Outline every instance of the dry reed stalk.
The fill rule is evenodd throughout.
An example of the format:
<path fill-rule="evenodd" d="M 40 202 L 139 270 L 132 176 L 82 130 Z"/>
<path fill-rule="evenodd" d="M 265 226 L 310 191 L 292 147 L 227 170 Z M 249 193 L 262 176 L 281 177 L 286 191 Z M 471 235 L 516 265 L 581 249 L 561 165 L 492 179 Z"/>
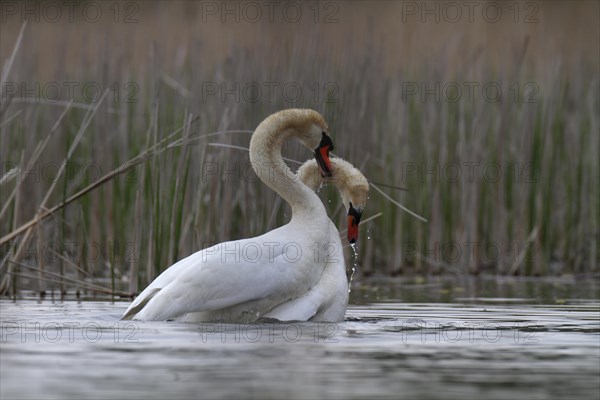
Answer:
<path fill-rule="evenodd" d="M 94 279 L 92 275 L 83 269 L 77 264 L 72 261 L 64 255 L 60 253 L 55 251 L 52 247 L 48 246 L 43 242 L 40 242 L 39 248 L 43 246 L 46 250 L 50 251 L 53 255 L 61 259 L 68 265 L 73 268 L 78 275 L 81 274 L 86 276 L 87 278 Z M 63 273 L 58 275 L 64 275 Z"/>
<path fill-rule="evenodd" d="M 13 228 L 17 226 L 19 222 L 20 213 L 20 209 L 22 205 L 19 200 L 21 196 L 21 190 L 17 190 L 15 197 L 15 202 L 13 218 L 12 224 Z M 13 291 L 13 299 L 16 299 L 18 289 L 17 285 L 18 279 L 17 281 L 17 276 L 14 276 L 12 281 Z M 7 274 L 5 278 L 8 285 L 10 282 L 10 259 L 9 257 L 8 262 Z M 23 159 L 23 153 L 21 153 L 21 166 Z"/>
<path fill-rule="evenodd" d="M 176 232 L 176 227 L 182 224 L 178 224 L 179 218 L 177 213 L 181 208 L 181 203 L 177 206 L 174 204 L 178 195 L 183 199 L 185 195 L 185 178 L 188 176 L 186 172 L 182 180 L 181 173 L 189 169 L 183 167 L 189 162 L 189 148 L 186 144 L 190 134 L 192 115 L 188 113 L 185 117 L 184 128 L 182 141 L 183 147 L 183 155 L 180 154 L 178 162 L 173 193 L 172 208 L 169 233 L 169 253 L 168 255 L 169 265 L 175 262 L 177 258 L 177 248 L 179 244 L 179 232 Z M 179 194 L 181 185 L 183 185 L 183 190 Z"/>
<path fill-rule="evenodd" d="M 46 271 L 46 275 L 54 276 L 57 279 L 52 279 L 47 276 L 43 277 L 46 282 L 60 283 L 61 279 L 80 285 L 87 290 L 94 292 L 100 293 L 120 296 L 125 297 L 131 297 L 130 293 L 119 291 L 114 291 L 114 292 L 109 289 L 83 281 L 77 280 L 66 276 L 51 272 L 52 271 Z M 15 262 L 19 267 L 31 269 L 37 272 L 38 268 L 30 265 L 19 262 Z M 21 277 L 25 277 L 31 279 L 36 279 L 36 276 L 30 275 L 26 275 L 14 272 L 14 274 Z"/>
<path fill-rule="evenodd" d="M 140 237 L 141 237 L 140 232 L 141 209 L 140 204 L 140 189 L 136 190 L 136 195 L 134 211 L 134 228 L 132 231 L 132 236 L 131 241 L 133 249 L 131 259 L 129 263 L 129 289 L 130 293 L 137 293 L 138 287 L 138 272 L 139 260 L 136 258 L 139 257 Z"/>
<path fill-rule="evenodd" d="M 182 22 L 172 26 L 173 35 L 159 35 L 145 23 L 138 26 L 144 32 L 129 38 L 113 26 L 105 34 L 123 38 L 111 53 L 101 42 L 100 51 L 87 51 L 74 46 L 56 67 L 35 62 L 45 58 L 36 35 L 37 25 L 28 25 L 21 44 L 28 52 L 18 52 L 9 75 L 16 81 L 45 79 L 58 82 L 71 77 L 83 81 L 128 81 L 133 78 L 139 90 L 138 104 L 105 105 L 102 123 L 89 126 L 96 133 L 102 128 L 102 136 L 79 146 L 80 161 L 96 157 L 107 165 L 121 154 L 126 160 L 151 147 L 144 134 L 148 128 L 154 139 L 180 125 L 181 111 L 187 109 L 201 117 L 203 133 L 230 125 L 243 128 L 255 127 L 269 112 L 293 106 L 314 107 L 331 123 L 337 153 L 354 163 L 370 158 L 365 174 L 379 182 L 400 184 L 411 189 L 411 196 L 399 203 L 431 219 L 426 226 L 413 219 L 382 196 L 371 196 L 369 207 L 386 213 L 372 229 L 374 241 L 360 243 L 373 251 L 360 250 L 361 262 L 376 271 L 393 272 L 396 266 L 411 267 L 412 258 L 404 256 L 400 243 L 411 242 L 420 250 L 430 248 L 434 242 L 455 243 L 476 240 L 481 250 L 492 240 L 504 251 L 507 244 L 525 240 L 534 227 L 539 226 L 538 242 L 544 258 L 564 262 L 564 271 L 589 272 L 598 271 L 597 229 L 599 225 L 598 126 L 597 53 L 582 45 L 575 30 L 569 29 L 569 53 L 556 46 L 569 24 L 548 24 L 548 14 L 556 15 L 558 9 L 541 6 L 545 17 L 537 24 L 506 30 L 501 43 L 487 35 L 489 26 L 452 24 L 463 41 L 456 41 L 442 25 L 377 23 L 372 32 L 341 20 L 328 36 L 320 32 L 299 39 L 278 26 L 276 43 L 263 35 L 239 35 L 243 28 L 231 29 L 234 46 L 201 34 L 203 28 Z M 79 199 L 87 226 L 80 232 L 64 231 L 66 237 L 88 234 L 101 243 L 135 237 L 138 228 L 141 257 L 137 271 L 139 283 L 152 278 L 178 252 L 187 254 L 207 242 L 263 231 L 267 223 L 274 226 L 283 221 L 282 214 L 272 206 L 281 200 L 262 186 L 243 182 L 236 188 L 216 176 L 199 177 L 203 162 L 246 161 L 246 157 L 214 150 L 218 147 L 243 147 L 245 138 L 232 137 L 221 145 L 190 148 L 189 179 L 185 179 L 174 158 L 154 158 L 142 168 L 141 184 L 121 186 L 114 177 L 111 186 Z M 50 126 L 56 118 L 50 109 L 66 103 L 13 97 L 2 103 L 1 159 L 14 161 L 13 149 L 27 148 L 25 142 L 42 144 L 45 132 L 40 126 Z M 495 162 L 503 169 L 531 165 L 540 178 L 538 182 L 513 182 L 505 176 L 494 184 L 480 180 L 474 185 L 403 175 L 404 162 L 416 165 L 472 162 Z M 284 84 L 293 80 L 305 89 L 315 83 L 335 82 L 337 93 L 320 90 L 318 101 L 306 96 L 292 103 L 282 99 L 252 102 L 202 96 L 203 84 L 210 82 L 230 88 L 232 83 L 273 82 Z M 459 102 L 403 97 L 403 83 L 427 84 L 466 81 L 520 83 L 518 100 L 507 87 L 500 102 L 466 101 L 465 91 Z M 44 186 L 29 187 L 26 180 L 21 197 L 20 215 L 35 209 L 44 193 L 29 193 Z M 40 158 L 59 162 L 56 156 L 69 138 L 63 137 L 48 144 Z M 539 103 L 523 103 L 523 83 L 537 83 Z M 1 196 L 4 217 L 14 209 L 14 198 L 7 189 Z M 219 204 L 233 212 L 225 228 L 214 209 Z M 529 262 L 520 268 L 521 273 L 554 273 Z M 0 40 L 13 42 L 22 26 L 17 22 Z M 503 258 L 492 272 L 509 273 L 513 262 Z M 422 52 L 423 44 L 433 45 L 444 42 L 434 57 Z M 169 216 L 180 213 L 188 216 L 180 230 Z M 72 109 L 91 110 L 95 105 L 72 102 Z M 185 147 L 207 139 L 191 134 Z M 317 65 L 312 61 L 325 50 L 332 52 Z M 184 195 L 171 184 L 179 177 L 179 188 L 189 185 Z M 91 186 L 70 181 L 76 192 Z M 353 36 L 368 46 L 348 46 Z M 395 38 L 386 44 L 373 40 L 378 36 Z M 584 6 L 575 8 L 579 15 L 591 15 Z M 53 36 L 57 43 L 66 36 L 59 30 Z M 67 119 L 71 125 L 79 115 L 72 111 Z M 181 204 L 181 209 L 173 214 L 168 205 Z M 151 57 L 145 52 L 155 34 Z M 81 74 L 69 69 L 80 61 Z M 94 274 L 107 274 L 108 268 L 100 267 Z M 170 146 L 183 146 L 180 136 Z M 8 252 L 18 241 L 0 249 Z M 480 38 L 485 37 L 485 48 L 479 46 Z M 181 238 L 168 237 L 174 230 Z M 417 257 L 416 264 L 428 264 Z M 61 208 L 68 216 L 72 209 Z M 411 35 L 391 35 L 409 31 Z M 334 100 L 326 104 L 324 96 Z"/>
<path fill-rule="evenodd" d="M 31 158 L 28 160 L 25 171 L 31 170 L 45 149 L 59 127 L 61 122 L 71 107 L 72 103 L 68 103 L 62 113 L 54 124 L 49 133 L 42 142 L 39 143 L 33 153 Z M 25 174 L 20 173 L 18 178 L 17 183 L 10 194 L 0 212 L 0 220 L 8 208 L 8 207 L 25 178 Z"/>
<path fill-rule="evenodd" d="M 0 129 L 7 127 L 7 126 L 21 114 L 22 110 L 19 110 L 14 113 L 14 114 L 7 118 L 6 119 L 3 123 L 0 124 Z M 0 118 L 1 120 L 3 115 L 0 111 Z M 8 103 L 5 108 L 5 110 L 7 110 L 9 105 Z M 0 183 L 4 183 L 3 179 L 0 179 Z"/>
<path fill-rule="evenodd" d="M 429 222 L 425 218 L 417 214 L 404 206 L 392 198 L 384 192 L 377 186 L 371 182 L 370 186 L 377 190 L 382 196 L 388 200 L 393 204 L 402 210 L 406 212 L 412 216 L 423 222 Z"/>
<path fill-rule="evenodd" d="M 514 262 L 509 271 L 509 275 L 521 275 L 521 269 L 525 260 L 527 253 L 531 251 L 530 245 L 535 241 L 538 235 L 539 228 L 536 226 L 530 233 L 526 240 L 524 247 L 520 252 Z"/>
<path fill-rule="evenodd" d="M 45 296 L 46 291 L 44 277 L 44 273 L 45 265 L 43 253 L 41 245 L 44 241 L 44 239 L 41 224 L 36 225 L 37 248 L 38 270 L 38 292 L 41 297 Z"/>
<path fill-rule="evenodd" d="M 167 138 L 162 140 L 157 144 L 126 162 L 103 176 L 93 183 L 87 186 L 52 208 L 42 211 L 34 218 L 11 232 L 0 239 L 0 246 L 11 240 L 64 207 L 117 176 L 122 174 L 150 158 L 160 154 L 166 150 L 166 147 L 160 148 L 159 146 L 182 129 L 181 128 L 171 133 Z"/>
<path fill-rule="evenodd" d="M 39 217 L 42 211 L 46 209 L 46 203 L 48 200 L 65 169 L 67 162 L 72 156 L 88 126 L 91 120 L 102 103 L 102 102 L 108 93 L 108 89 L 104 93 L 94 109 L 88 112 L 71 146 L 68 151 L 66 156 L 58 170 L 56 178 L 47 192 L 38 208 L 37 216 Z M 31 226 L 27 228 L 27 229 L 23 238 L 16 252 L 12 257 L 8 265 L 7 273 L 0 284 L 0 294 L 6 292 L 10 289 L 11 283 L 12 262 L 21 258 L 23 249 L 28 245 L 31 234 Z M 59 119 L 59 122 L 66 111 L 66 109 Z M 5 242 L 1 241 L 0 245 Z M 58 123 L 54 125 L 56 127 Z"/>
<path fill-rule="evenodd" d="M 2 73 L 0 81 L 0 88 L 3 90 L 5 87 L 5 83 L 9 75 L 16 55 L 20 47 L 24 32 L 28 21 L 24 21 L 19 32 L 16 42 L 10 57 L 7 62 L 2 68 Z M 7 106 L 3 112 L 9 107 Z"/>

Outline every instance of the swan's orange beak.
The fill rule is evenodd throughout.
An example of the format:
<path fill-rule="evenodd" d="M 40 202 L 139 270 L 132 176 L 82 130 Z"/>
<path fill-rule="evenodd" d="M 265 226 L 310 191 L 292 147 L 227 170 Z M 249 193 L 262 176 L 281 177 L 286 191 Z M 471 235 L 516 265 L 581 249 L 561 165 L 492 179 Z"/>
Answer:
<path fill-rule="evenodd" d="M 333 144 L 330 137 L 324 132 L 322 134 L 322 139 L 319 145 L 315 150 L 315 157 L 321 173 L 322 177 L 332 177 L 331 162 L 329 156 L 329 152 L 333 150 L 334 148 Z"/>
<path fill-rule="evenodd" d="M 347 233 L 348 241 L 351 243 L 355 243 L 358 238 L 358 230 L 360 221 L 362 214 L 362 210 L 358 210 L 354 208 L 351 201 L 348 212 L 348 218 Z"/>

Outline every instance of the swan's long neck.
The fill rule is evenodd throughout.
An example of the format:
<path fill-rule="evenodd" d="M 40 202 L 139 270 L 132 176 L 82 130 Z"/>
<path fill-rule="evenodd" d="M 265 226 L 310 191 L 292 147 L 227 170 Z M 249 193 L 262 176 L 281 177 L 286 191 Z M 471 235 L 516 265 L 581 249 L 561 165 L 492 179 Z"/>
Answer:
<path fill-rule="evenodd" d="M 270 118 L 266 118 L 257 128 L 252 136 L 250 144 L 250 158 L 252 166 L 259 177 L 265 184 L 274 190 L 292 206 L 292 222 L 297 221 L 319 220 L 328 221 L 326 212 L 319 198 L 312 190 L 302 183 L 283 161 L 281 154 L 282 145 L 285 140 L 291 137 L 300 135 L 297 127 L 285 120 Z"/>

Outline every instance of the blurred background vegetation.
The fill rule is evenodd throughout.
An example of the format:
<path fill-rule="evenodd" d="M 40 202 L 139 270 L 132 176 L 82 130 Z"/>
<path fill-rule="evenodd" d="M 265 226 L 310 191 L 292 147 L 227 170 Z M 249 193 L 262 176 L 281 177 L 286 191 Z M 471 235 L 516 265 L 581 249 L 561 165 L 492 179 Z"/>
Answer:
<path fill-rule="evenodd" d="M 387 195 L 429 220 L 425 223 L 402 211 L 373 187 L 364 218 L 383 213 L 360 226 L 358 279 L 364 275 L 488 273 L 521 275 L 598 274 L 600 221 L 599 130 L 599 5 L 597 1 L 477 2 L 471 15 L 466 7 L 457 13 L 443 2 L 334 1 L 281 3 L 279 7 L 259 9 L 261 16 L 242 2 L 81 2 L 71 17 L 65 8 L 60 18 L 42 3 L 3 2 L 0 42 L 0 60 L 3 70 L 0 116 L 1 206 L 0 235 L 6 239 L 11 232 L 58 205 L 48 217 L 4 241 L 0 249 L 3 288 L 108 290 L 124 294 L 137 292 L 173 262 L 213 243 L 258 235 L 287 222 L 290 209 L 252 173 L 247 152 L 230 146 L 248 147 L 250 132 L 270 113 L 288 107 L 310 107 L 322 113 L 329 122 L 336 153 L 354 164 Z M 319 193 L 341 232 L 345 227 L 344 210 L 332 189 Z M 312 156 L 297 143 L 288 143 L 283 155 L 302 162 Z M 61 203 L 84 188 L 85 193 L 62 208 Z M 118 176 L 110 173 L 121 166 L 127 168 Z M 57 174 L 66 159 L 64 173 Z"/>

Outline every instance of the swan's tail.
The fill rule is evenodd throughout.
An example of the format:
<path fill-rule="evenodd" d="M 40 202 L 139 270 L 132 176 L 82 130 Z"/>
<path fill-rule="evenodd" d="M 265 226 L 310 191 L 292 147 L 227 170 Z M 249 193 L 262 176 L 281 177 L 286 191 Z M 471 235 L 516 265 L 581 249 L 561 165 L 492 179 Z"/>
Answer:
<path fill-rule="evenodd" d="M 162 289 L 160 288 L 155 288 L 144 298 L 137 304 L 136 305 L 129 308 L 125 313 L 121 319 L 122 320 L 130 320 L 145 307 L 145 305 Z"/>

